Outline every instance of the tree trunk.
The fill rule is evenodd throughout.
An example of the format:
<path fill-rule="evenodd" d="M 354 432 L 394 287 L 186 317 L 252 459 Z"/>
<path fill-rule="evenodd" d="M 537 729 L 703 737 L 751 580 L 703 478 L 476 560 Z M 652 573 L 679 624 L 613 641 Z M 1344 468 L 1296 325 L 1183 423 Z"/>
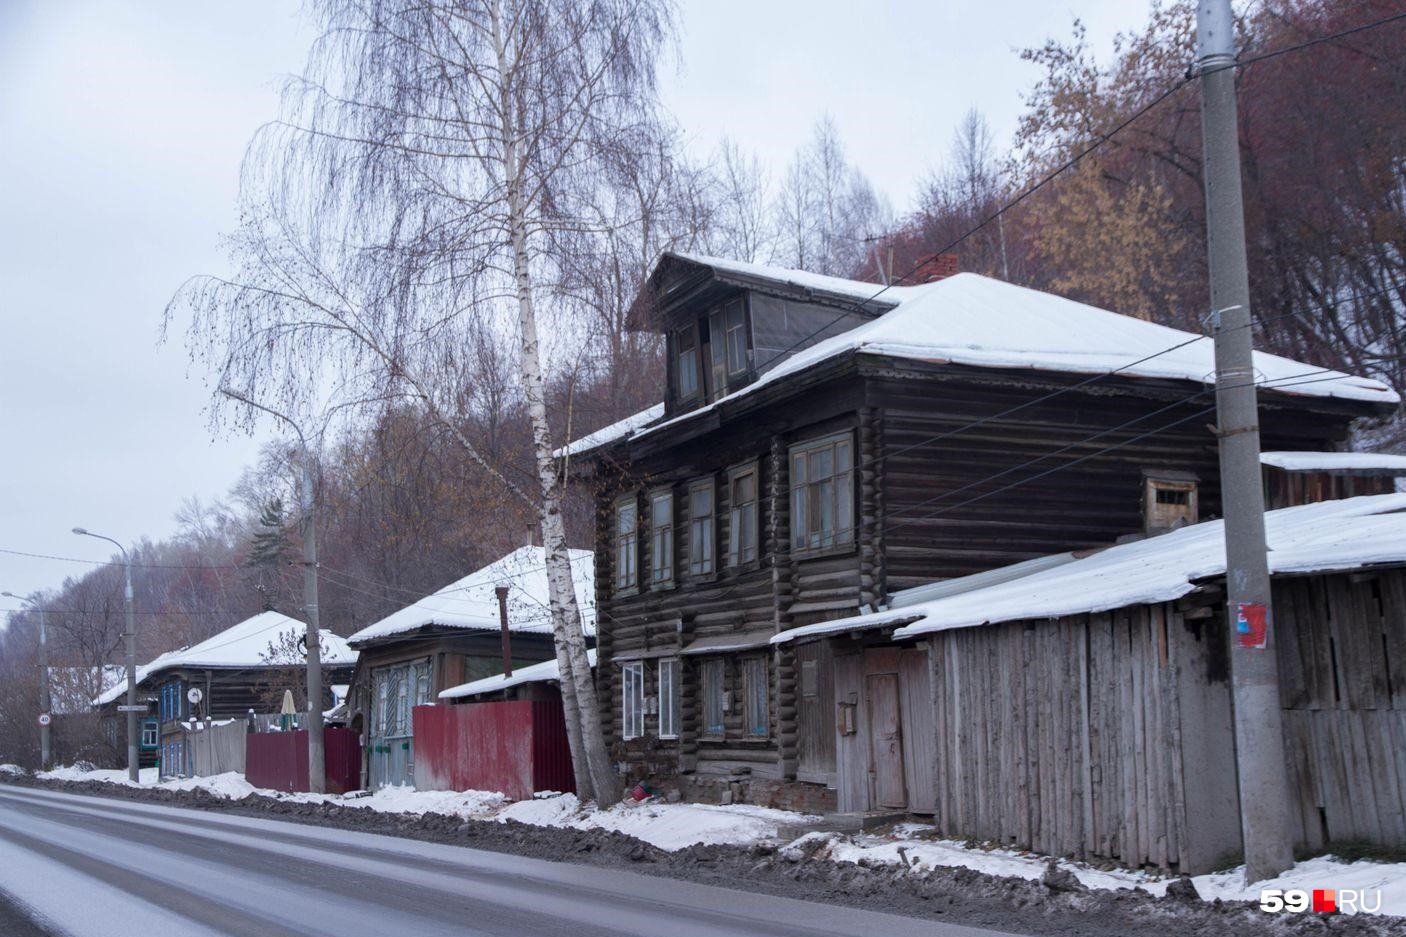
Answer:
<path fill-rule="evenodd" d="M 561 509 L 561 487 L 546 408 L 528 245 L 526 211 L 510 77 L 501 19 L 495 5 L 490 11 L 499 71 L 500 111 L 508 216 L 522 352 L 521 377 L 530 420 L 541 494 L 540 517 L 549 588 L 549 602 L 559 662 L 567 664 L 560 672 L 564 705 L 570 696 L 577 716 L 567 720 L 567 730 L 579 789 L 587 774 L 590 787 L 579 790 L 580 796 L 606 806 L 618 799 L 620 786 L 607 751 L 572 575 Z"/>

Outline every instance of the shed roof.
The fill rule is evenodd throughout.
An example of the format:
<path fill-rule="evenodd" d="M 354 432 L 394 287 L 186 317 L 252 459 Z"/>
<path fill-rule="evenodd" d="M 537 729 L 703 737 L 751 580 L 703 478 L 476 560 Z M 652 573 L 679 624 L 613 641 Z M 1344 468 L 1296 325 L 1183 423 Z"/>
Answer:
<path fill-rule="evenodd" d="M 1406 455 L 1384 453 L 1271 451 L 1260 454 L 1262 464 L 1288 472 L 1322 472 L 1348 474 L 1365 474 L 1391 476 L 1406 475 Z"/>
<path fill-rule="evenodd" d="M 307 633 L 305 623 L 273 611 L 266 611 L 245 620 L 197 644 L 165 653 L 136 669 L 138 687 L 150 678 L 168 671 L 185 668 L 198 669 L 245 669 L 284 665 L 268 661 L 270 646 L 301 638 Z M 355 663 L 357 655 L 343 638 L 324 630 L 319 634 L 322 662 L 327 666 L 349 665 Z M 96 705 L 105 705 L 126 694 L 127 684 L 124 677 L 95 700 Z"/>
<path fill-rule="evenodd" d="M 441 691 L 437 696 L 441 699 L 456 699 L 489 694 L 503 691 L 521 685 L 539 682 L 557 682 L 560 678 L 558 662 L 555 659 L 515 669 L 510 677 L 501 673 L 473 681 Z M 597 663 L 597 653 L 595 649 L 589 649 L 587 653 L 590 666 L 595 667 Z"/>
<path fill-rule="evenodd" d="M 773 637 L 773 644 L 865 629 L 895 627 L 894 637 L 907 638 L 944 630 L 1028 619 L 1046 619 L 1174 600 L 1195 590 L 1201 581 L 1224 575 L 1226 569 L 1223 520 L 1216 520 L 1185 527 L 1166 534 L 1083 554 L 1057 554 L 1048 565 L 1024 564 L 1025 574 L 1007 578 L 989 572 L 935 584 L 944 591 L 937 595 L 921 596 L 924 587 L 895 594 L 893 605 L 886 610 L 788 630 Z M 1285 508 L 1266 513 L 1270 571 L 1275 574 L 1341 571 L 1376 565 L 1406 563 L 1406 493 L 1360 497 Z"/>
<path fill-rule="evenodd" d="M 551 634 L 545 549 L 537 546 L 524 546 L 351 635 L 348 642 L 355 647 L 363 647 L 373 642 L 394 638 L 427 627 L 467 630 L 499 630 L 500 622 L 495 587 L 501 583 L 509 586 L 509 630 L 516 633 Z M 569 550 L 576 593 L 585 632 L 593 635 L 595 622 L 593 554 L 585 550 Z"/>

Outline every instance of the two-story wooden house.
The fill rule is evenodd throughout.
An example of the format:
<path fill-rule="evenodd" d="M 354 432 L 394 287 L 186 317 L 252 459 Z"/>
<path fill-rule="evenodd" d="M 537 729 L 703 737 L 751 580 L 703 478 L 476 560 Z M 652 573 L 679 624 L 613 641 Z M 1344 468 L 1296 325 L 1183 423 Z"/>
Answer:
<path fill-rule="evenodd" d="M 633 307 L 637 327 L 666 335 L 668 363 L 663 405 L 578 440 L 560 453 L 594 490 L 600 696 L 615 755 L 630 779 L 680 787 L 688 798 L 834 810 L 837 741 L 854 731 L 854 702 L 835 697 L 833 656 L 858 656 L 858 684 L 896 737 L 916 714 L 912 689 L 927 678 L 926 651 L 865 632 L 822 642 L 771 644 L 780 631 L 884 608 L 895 591 L 1193 523 L 1220 512 L 1211 340 L 974 274 L 957 274 L 914 286 L 889 287 L 711 258 L 666 254 Z M 1343 444 L 1353 419 L 1389 411 L 1397 397 L 1376 382 L 1260 353 L 1256 361 L 1265 449 L 1325 452 Z M 934 808 L 922 785 L 883 797 L 884 805 L 921 812 Z"/>

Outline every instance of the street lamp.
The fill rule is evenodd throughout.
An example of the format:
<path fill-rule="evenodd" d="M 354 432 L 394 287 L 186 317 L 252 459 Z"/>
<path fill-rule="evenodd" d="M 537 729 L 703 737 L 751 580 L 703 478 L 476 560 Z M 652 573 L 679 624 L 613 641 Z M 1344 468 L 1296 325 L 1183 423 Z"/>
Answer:
<path fill-rule="evenodd" d="M 34 600 L 5 590 L 1 595 L 27 603 L 38 613 L 42 680 L 39 723 L 41 738 L 41 769 L 48 769 L 51 757 L 50 722 L 52 717 L 51 710 L 50 680 L 45 613 L 44 607 Z"/>
<path fill-rule="evenodd" d="M 126 658 L 127 700 L 126 707 L 118 707 L 127 713 L 127 747 L 129 780 L 135 784 L 139 782 L 137 701 L 135 649 L 135 633 L 131 561 L 128 552 L 120 542 L 112 538 L 91 532 L 81 527 L 74 527 L 72 533 L 106 541 L 116 545 L 123 557 L 125 572 L 125 590 L 126 628 L 125 632 Z"/>
<path fill-rule="evenodd" d="M 317 570 L 316 525 L 312 462 L 315 456 L 297 422 L 233 389 L 221 386 L 220 393 L 226 397 L 273 416 L 293 429 L 300 441 L 302 477 L 300 488 L 300 499 L 303 518 L 303 574 L 304 608 L 306 616 L 308 724 L 309 788 L 312 793 L 325 793 L 325 756 L 322 706 L 322 687 Z"/>

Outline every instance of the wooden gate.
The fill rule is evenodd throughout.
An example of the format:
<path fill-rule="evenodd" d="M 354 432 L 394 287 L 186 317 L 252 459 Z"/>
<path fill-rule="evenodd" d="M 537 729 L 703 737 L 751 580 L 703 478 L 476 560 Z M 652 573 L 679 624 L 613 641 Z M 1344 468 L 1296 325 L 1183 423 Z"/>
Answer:
<path fill-rule="evenodd" d="M 878 806 L 889 808 L 905 808 L 907 803 L 903 774 L 903 760 L 898 675 L 893 673 L 869 674 L 866 678 L 866 701 L 869 713 L 870 743 L 870 769 L 873 802 Z"/>

